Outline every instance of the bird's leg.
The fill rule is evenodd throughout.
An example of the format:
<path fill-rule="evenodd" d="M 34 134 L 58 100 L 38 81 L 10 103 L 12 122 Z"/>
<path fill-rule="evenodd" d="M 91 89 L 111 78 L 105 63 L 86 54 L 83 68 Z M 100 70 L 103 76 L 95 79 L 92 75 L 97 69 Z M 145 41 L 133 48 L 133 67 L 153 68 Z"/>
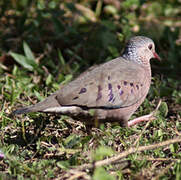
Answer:
<path fill-rule="evenodd" d="M 128 127 L 130 127 L 144 121 L 150 121 L 155 119 L 156 118 L 155 115 L 157 111 L 161 104 L 161 100 L 160 100 L 155 110 L 151 113 L 147 115 L 142 116 L 129 121 L 128 122 Z"/>
<path fill-rule="evenodd" d="M 128 122 L 128 127 L 130 127 L 144 121 L 154 120 L 155 119 L 154 114 L 153 112 L 147 115 L 142 116 L 129 121 Z"/>

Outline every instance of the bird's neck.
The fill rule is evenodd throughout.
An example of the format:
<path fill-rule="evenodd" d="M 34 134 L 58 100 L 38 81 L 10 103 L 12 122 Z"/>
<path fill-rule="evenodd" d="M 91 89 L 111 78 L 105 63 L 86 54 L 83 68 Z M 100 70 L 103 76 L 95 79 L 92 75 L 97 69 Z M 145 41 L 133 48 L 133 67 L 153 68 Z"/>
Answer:
<path fill-rule="evenodd" d="M 144 67 L 148 75 L 148 78 L 149 76 L 151 81 L 151 68 L 150 63 L 144 66 Z"/>
<path fill-rule="evenodd" d="M 129 61 L 131 61 L 135 62 L 139 64 L 142 64 L 141 58 L 139 57 L 137 51 L 136 52 L 135 48 L 131 47 L 132 48 L 127 47 L 123 53 L 122 57 L 125 59 Z"/>
<path fill-rule="evenodd" d="M 144 68 L 145 72 L 147 75 L 148 81 L 152 82 L 151 81 L 151 69 L 150 62 L 148 61 L 144 61 L 144 58 L 146 57 L 142 57 L 138 56 L 137 52 L 136 51 L 132 51 L 128 50 L 130 51 L 125 51 L 122 56 L 126 61 L 131 61 L 138 64 Z"/>
<path fill-rule="evenodd" d="M 135 49 L 131 48 L 126 48 L 122 56 L 125 60 L 134 62 L 141 65 L 142 66 L 150 71 L 151 71 L 150 63 L 149 60 L 145 60 L 147 57 L 142 56 L 138 55 L 137 51 Z"/>

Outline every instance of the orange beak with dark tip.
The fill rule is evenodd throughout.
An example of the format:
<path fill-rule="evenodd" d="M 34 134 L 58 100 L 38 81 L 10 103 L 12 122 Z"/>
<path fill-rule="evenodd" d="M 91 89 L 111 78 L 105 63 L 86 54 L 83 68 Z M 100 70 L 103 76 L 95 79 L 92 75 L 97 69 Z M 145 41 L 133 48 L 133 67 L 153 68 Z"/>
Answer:
<path fill-rule="evenodd" d="M 161 61 L 161 59 L 159 55 L 155 52 L 153 52 L 154 57 L 160 61 Z"/>

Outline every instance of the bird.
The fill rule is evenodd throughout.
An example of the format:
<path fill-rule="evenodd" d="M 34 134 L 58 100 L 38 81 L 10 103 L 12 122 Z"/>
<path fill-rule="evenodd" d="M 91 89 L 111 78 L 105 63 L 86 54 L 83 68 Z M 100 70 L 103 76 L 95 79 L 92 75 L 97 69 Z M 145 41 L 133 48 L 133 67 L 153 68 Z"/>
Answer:
<path fill-rule="evenodd" d="M 159 56 L 155 50 L 155 45 L 152 39 L 144 36 L 133 36 L 127 43 L 121 56 L 109 61 L 91 68 L 81 74 L 72 81 L 65 85 L 42 101 L 36 104 L 18 109 L 13 112 L 14 115 L 23 114 L 32 112 L 53 113 L 57 113 L 61 115 L 67 115 L 76 120 L 83 121 L 89 126 L 107 122 L 117 122 L 124 127 L 129 127 L 149 119 L 151 116 L 143 116 L 132 120 L 128 120 L 143 102 L 148 94 L 151 82 L 151 70 L 150 59 L 154 58 L 160 60 Z"/>

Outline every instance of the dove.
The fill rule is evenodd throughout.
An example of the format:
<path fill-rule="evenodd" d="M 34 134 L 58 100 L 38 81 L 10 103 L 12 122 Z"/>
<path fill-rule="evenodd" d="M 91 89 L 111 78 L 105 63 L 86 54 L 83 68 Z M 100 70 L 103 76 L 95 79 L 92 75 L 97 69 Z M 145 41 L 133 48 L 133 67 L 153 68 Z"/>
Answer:
<path fill-rule="evenodd" d="M 155 58 L 161 60 L 155 50 L 155 45 L 152 39 L 144 36 L 133 36 L 127 43 L 122 55 L 119 57 L 97 66 L 89 69 L 67 84 L 41 102 L 34 105 L 18 109 L 13 112 L 14 115 L 33 112 L 52 113 L 58 113 L 62 115 L 67 115 L 76 120 L 82 121 L 89 125 L 94 125 L 98 123 L 111 122 L 117 122 L 123 127 L 135 125 L 150 118 L 150 116 L 144 116 L 128 121 L 132 115 L 144 101 L 148 93 L 151 82 L 151 73 L 150 58 Z"/>

